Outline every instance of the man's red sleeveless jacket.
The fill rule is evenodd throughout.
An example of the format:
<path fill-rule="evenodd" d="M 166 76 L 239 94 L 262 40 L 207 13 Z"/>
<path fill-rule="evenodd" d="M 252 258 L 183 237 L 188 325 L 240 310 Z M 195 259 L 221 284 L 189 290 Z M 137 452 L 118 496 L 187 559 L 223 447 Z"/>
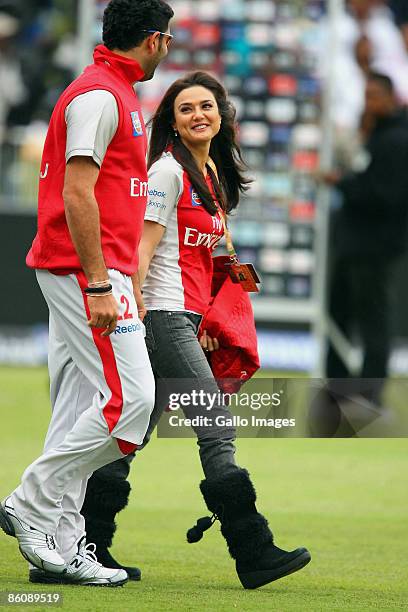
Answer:
<path fill-rule="evenodd" d="M 38 217 L 38 231 L 27 257 L 28 267 L 56 270 L 62 273 L 82 269 L 72 242 L 66 221 L 62 194 L 64 185 L 66 137 L 65 109 L 75 97 L 92 90 L 107 90 L 116 97 L 119 115 L 118 128 L 107 150 L 95 188 L 95 196 L 99 206 L 102 248 L 106 266 L 130 275 L 137 270 L 138 262 L 137 252 L 142 230 L 147 198 L 146 139 L 145 128 L 138 100 L 132 85 L 142 77 L 144 73 L 137 62 L 113 53 L 102 45 L 95 48 L 94 61 L 64 92 L 58 101 L 51 118 L 43 153 L 40 177 Z"/>

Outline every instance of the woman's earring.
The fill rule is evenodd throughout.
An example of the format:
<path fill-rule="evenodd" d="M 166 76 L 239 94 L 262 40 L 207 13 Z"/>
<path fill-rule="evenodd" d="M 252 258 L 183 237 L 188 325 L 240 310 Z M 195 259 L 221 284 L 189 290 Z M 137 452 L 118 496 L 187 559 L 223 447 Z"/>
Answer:
<path fill-rule="evenodd" d="M 178 137 L 178 133 L 177 129 L 174 129 L 174 136 L 177 137 Z"/>

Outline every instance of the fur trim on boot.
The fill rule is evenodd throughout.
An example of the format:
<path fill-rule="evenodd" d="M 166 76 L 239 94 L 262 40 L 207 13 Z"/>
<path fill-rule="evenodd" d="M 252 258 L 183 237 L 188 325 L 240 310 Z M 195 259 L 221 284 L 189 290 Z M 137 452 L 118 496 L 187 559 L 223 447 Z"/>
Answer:
<path fill-rule="evenodd" d="M 87 489 L 81 513 L 84 515 L 88 514 L 99 518 L 106 521 L 113 521 L 117 513 L 122 510 L 127 506 L 131 488 L 127 480 L 110 479 L 100 478 L 95 472 L 88 481 Z"/>
<path fill-rule="evenodd" d="M 267 520 L 260 513 L 247 516 L 221 526 L 221 532 L 225 539 L 232 559 L 243 559 L 247 562 L 255 561 L 261 557 L 266 546 L 273 544 L 273 538 L 272 533 L 269 528 Z"/>
<path fill-rule="evenodd" d="M 273 542 L 273 536 L 268 526 L 267 520 L 257 512 L 255 504 L 256 500 L 256 492 L 246 469 L 237 469 L 236 471 L 216 480 L 202 480 L 200 488 L 207 506 L 217 516 L 221 523 L 221 531 L 226 540 L 230 554 L 234 559 L 243 558 L 247 560 L 253 560 L 261 556 L 265 546 Z"/>
<path fill-rule="evenodd" d="M 85 515 L 86 529 L 87 541 L 95 543 L 98 549 L 109 549 L 112 545 L 113 537 L 116 531 L 116 524 L 109 521 L 105 521 L 91 516 Z"/>
<path fill-rule="evenodd" d="M 212 480 L 203 480 L 200 484 L 200 489 L 209 510 L 218 515 L 221 521 L 223 509 L 228 507 L 228 514 L 240 516 L 243 511 L 253 510 L 256 499 L 256 493 L 247 471 L 240 468 L 221 478 Z"/>
<path fill-rule="evenodd" d="M 221 532 L 225 539 L 231 556 L 236 560 L 236 570 L 243 587 L 252 590 L 299 570 L 307 564 L 311 558 L 310 554 L 304 547 L 288 552 L 277 547 L 273 542 L 273 536 L 266 519 L 255 509 L 256 493 L 247 471 L 243 469 L 238 469 L 218 479 L 201 481 L 200 488 L 208 508 L 221 522 Z M 194 529 L 188 531 L 188 540 L 192 542 L 200 540 L 203 534 L 190 533 L 197 531 L 204 532 L 212 524 L 214 517 L 210 520 L 199 519 Z M 203 523 L 201 530 L 197 528 Z"/>

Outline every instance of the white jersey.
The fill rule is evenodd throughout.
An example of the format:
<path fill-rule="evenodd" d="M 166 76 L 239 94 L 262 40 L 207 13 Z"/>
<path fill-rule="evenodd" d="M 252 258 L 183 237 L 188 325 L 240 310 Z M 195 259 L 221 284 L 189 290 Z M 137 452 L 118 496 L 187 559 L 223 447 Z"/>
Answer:
<path fill-rule="evenodd" d="M 144 301 L 147 308 L 153 310 L 188 311 L 203 314 L 208 307 L 211 291 L 212 265 L 212 253 L 223 234 L 223 226 L 219 213 L 213 216 L 203 207 L 200 199 L 193 189 L 187 174 L 169 151 L 151 166 L 148 175 L 148 202 L 145 216 L 145 220 L 157 222 L 165 227 L 165 232 L 153 256 L 143 288 Z M 214 195 L 210 177 L 207 175 L 207 184 L 210 191 Z"/>

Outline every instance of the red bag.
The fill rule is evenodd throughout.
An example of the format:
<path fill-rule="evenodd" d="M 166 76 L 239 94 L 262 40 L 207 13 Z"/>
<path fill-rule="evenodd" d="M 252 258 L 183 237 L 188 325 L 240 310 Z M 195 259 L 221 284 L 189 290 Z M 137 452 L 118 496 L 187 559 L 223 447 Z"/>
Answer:
<path fill-rule="evenodd" d="M 208 309 L 201 324 L 201 331 L 206 330 L 209 336 L 218 339 L 221 348 L 208 354 L 211 369 L 223 392 L 233 393 L 239 390 L 240 386 L 254 374 L 260 368 L 255 324 L 252 305 L 248 295 L 239 283 L 234 283 L 230 276 L 228 264 L 232 263 L 229 256 L 219 256 L 213 258 L 212 298 Z M 222 379 L 235 379 L 231 381 Z"/>

